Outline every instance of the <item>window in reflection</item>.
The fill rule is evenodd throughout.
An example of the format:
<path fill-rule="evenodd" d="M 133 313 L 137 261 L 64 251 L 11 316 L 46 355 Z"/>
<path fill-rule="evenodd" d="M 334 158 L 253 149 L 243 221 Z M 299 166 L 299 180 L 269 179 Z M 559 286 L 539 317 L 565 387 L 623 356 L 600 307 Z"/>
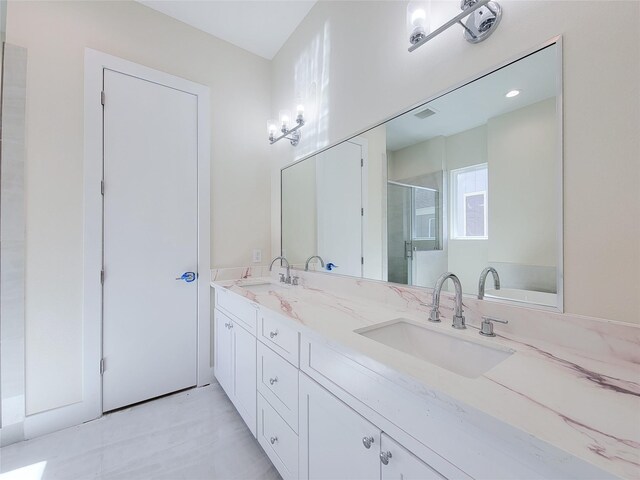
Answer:
<path fill-rule="evenodd" d="M 487 199 L 488 183 L 488 168 L 486 163 L 451 171 L 452 211 L 452 239 L 487 239 L 488 211 Z"/>

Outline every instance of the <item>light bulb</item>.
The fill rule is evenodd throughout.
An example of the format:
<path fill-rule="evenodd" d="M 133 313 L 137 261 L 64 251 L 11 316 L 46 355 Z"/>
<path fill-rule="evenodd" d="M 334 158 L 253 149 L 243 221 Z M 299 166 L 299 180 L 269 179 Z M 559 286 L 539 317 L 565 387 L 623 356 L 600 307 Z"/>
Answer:
<path fill-rule="evenodd" d="M 409 35 L 409 40 L 412 45 L 417 43 L 427 36 L 428 32 L 427 22 L 429 7 L 429 5 L 420 1 L 413 1 L 408 4 L 407 9 L 407 27 Z"/>
<path fill-rule="evenodd" d="M 290 111 L 286 110 L 281 110 L 279 113 L 280 124 L 282 129 L 285 130 L 287 129 L 290 123 L 291 117 Z"/>
<path fill-rule="evenodd" d="M 305 121 L 304 120 L 304 105 L 300 103 L 300 104 L 297 105 L 296 110 L 296 121 L 299 125 L 300 124 Z"/>
<path fill-rule="evenodd" d="M 505 96 L 507 98 L 512 98 L 520 94 L 520 91 L 515 89 L 506 93 Z"/>
<path fill-rule="evenodd" d="M 423 26 L 426 22 L 426 13 L 424 9 L 420 8 L 417 8 L 412 14 L 410 19 L 411 23 L 414 27 Z"/>
<path fill-rule="evenodd" d="M 276 134 L 278 130 L 277 124 L 276 120 L 271 119 L 267 122 L 267 126 L 269 137 L 270 139 L 275 137 Z"/>

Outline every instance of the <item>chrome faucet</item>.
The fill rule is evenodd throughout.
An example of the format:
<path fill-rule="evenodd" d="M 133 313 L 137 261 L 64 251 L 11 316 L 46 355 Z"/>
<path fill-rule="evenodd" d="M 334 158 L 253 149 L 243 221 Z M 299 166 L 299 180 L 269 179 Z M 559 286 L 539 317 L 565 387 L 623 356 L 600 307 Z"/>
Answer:
<path fill-rule="evenodd" d="M 458 329 L 464 329 L 466 328 L 462 305 L 462 289 L 460 281 L 456 275 L 450 272 L 447 272 L 438 279 L 434 288 L 432 307 L 429 318 L 429 321 L 434 322 L 440 322 L 440 316 L 439 307 L 441 290 L 446 280 L 451 279 L 454 285 L 455 291 L 455 306 L 452 327 Z"/>
<path fill-rule="evenodd" d="M 278 260 L 280 260 L 286 263 L 286 277 L 282 274 L 280 274 L 280 282 L 286 283 L 287 284 L 291 284 L 290 267 L 290 265 L 287 259 L 283 256 L 279 256 L 275 258 L 274 258 L 271 263 L 268 271 L 272 271 L 273 264 Z"/>
<path fill-rule="evenodd" d="M 486 279 L 489 273 L 491 273 L 493 277 L 494 283 L 494 288 L 499 291 L 500 287 L 500 279 L 498 273 L 496 269 L 492 267 L 486 267 L 481 273 L 479 278 L 478 291 L 477 298 L 481 300 L 484 298 L 485 292 L 485 287 Z"/>
<path fill-rule="evenodd" d="M 305 271 L 308 271 L 309 269 L 309 264 L 311 260 L 315 258 L 319 259 L 320 262 L 322 267 L 324 268 L 325 266 L 325 264 L 322 258 L 318 255 L 313 255 L 306 260 L 305 267 Z"/>

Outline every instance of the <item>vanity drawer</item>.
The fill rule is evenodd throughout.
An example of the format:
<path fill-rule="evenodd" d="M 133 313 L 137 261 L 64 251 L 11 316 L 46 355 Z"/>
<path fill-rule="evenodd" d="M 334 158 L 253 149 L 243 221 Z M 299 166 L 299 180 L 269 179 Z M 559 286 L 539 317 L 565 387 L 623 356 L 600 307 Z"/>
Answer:
<path fill-rule="evenodd" d="M 258 394 L 258 441 L 281 475 L 285 480 L 298 478 L 298 436 L 279 415 L 264 398 L 261 394 Z"/>
<path fill-rule="evenodd" d="M 238 295 L 223 288 L 216 288 L 216 306 L 228 314 L 231 314 L 236 320 L 240 321 L 249 332 L 256 336 L 258 311 L 257 307 L 248 300 Z"/>
<path fill-rule="evenodd" d="M 258 377 L 258 390 L 269 402 L 294 431 L 298 432 L 298 369 L 293 366 L 265 345 L 258 343 L 257 367 Z"/>
<path fill-rule="evenodd" d="M 299 335 L 297 331 L 286 323 L 286 320 L 281 318 L 277 315 L 269 312 L 261 312 L 258 333 L 258 339 L 296 367 L 299 365 Z"/>

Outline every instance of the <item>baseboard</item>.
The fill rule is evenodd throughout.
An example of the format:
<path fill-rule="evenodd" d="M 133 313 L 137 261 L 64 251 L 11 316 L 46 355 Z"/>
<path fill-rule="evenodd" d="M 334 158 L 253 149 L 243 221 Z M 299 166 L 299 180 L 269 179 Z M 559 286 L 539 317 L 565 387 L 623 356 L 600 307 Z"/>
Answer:
<path fill-rule="evenodd" d="M 2 447 L 25 440 L 24 429 L 24 422 L 20 422 L 9 425 L 6 425 L 0 428 L 0 447 Z"/>
<path fill-rule="evenodd" d="M 81 424 L 100 417 L 101 413 L 89 408 L 84 401 L 47 411 L 31 415 L 27 415 L 24 421 L 24 438 L 29 439 Z"/>

